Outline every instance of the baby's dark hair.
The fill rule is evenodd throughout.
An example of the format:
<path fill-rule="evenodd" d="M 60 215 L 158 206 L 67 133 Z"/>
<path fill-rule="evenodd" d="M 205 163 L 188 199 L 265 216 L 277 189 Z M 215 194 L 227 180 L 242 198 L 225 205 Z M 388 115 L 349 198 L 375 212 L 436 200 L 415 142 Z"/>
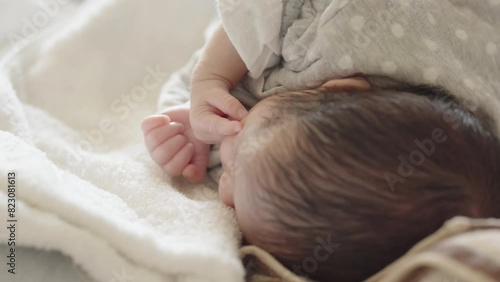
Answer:
<path fill-rule="evenodd" d="M 500 216 L 500 144 L 489 123 L 462 107 L 443 90 L 428 85 L 404 89 L 335 93 L 324 91 L 295 92 L 280 95 L 270 109 L 274 114 L 262 124 L 264 128 L 282 128 L 269 145 L 259 151 L 256 159 L 248 169 L 250 176 L 248 180 L 265 192 L 253 200 L 258 201 L 267 215 L 265 221 L 250 242 L 265 249 L 296 273 L 321 281 L 360 281 L 369 277 L 401 256 L 415 244 L 441 227 L 446 220 L 459 215 L 479 218 Z"/>

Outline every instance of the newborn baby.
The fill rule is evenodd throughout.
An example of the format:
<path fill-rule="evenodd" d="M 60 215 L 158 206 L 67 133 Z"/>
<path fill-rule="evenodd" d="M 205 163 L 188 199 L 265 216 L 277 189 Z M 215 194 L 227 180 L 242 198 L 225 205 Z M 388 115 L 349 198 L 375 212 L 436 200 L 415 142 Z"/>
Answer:
<path fill-rule="evenodd" d="M 400 257 L 416 243 L 440 228 L 445 221 L 458 215 L 476 218 L 499 217 L 500 184 L 500 144 L 491 131 L 476 117 L 459 106 L 441 90 L 424 87 L 395 90 L 330 93 L 325 90 L 285 93 L 270 97 L 257 104 L 243 121 L 243 130 L 237 135 L 223 139 L 221 157 L 226 173 L 220 181 L 220 196 L 225 203 L 234 207 L 242 231 L 248 243 L 259 246 L 273 255 L 292 271 L 319 281 L 362 281 Z M 444 121 L 443 116 L 449 116 L 449 122 Z"/>
<path fill-rule="evenodd" d="M 448 219 L 457 215 L 476 217 L 500 216 L 499 202 L 500 161 L 495 158 L 500 152 L 496 125 L 491 122 L 491 112 L 476 108 L 472 111 L 455 98 L 460 95 L 429 86 L 412 87 L 405 83 L 377 85 L 377 74 L 371 68 L 374 60 L 364 60 L 363 76 L 369 75 L 369 82 L 353 71 L 341 77 L 323 72 L 294 70 L 303 66 L 289 52 L 283 55 L 283 62 L 275 60 L 272 46 L 258 55 L 266 59 L 255 64 L 244 52 L 246 47 L 236 48 L 223 28 L 219 28 L 208 43 L 192 77 L 190 102 L 146 119 L 142 125 L 146 144 L 153 159 L 171 176 L 183 176 L 195 183 L 204 179 L 208 158 L 209 144 L 221 144 L 220 154 L 224 170 L 219 183 L 219 193 L 223 202 L 234 208 L 245 239 L 269 252 L 295 272 L 322 281 L 358 281 L 368 277 L 399 257 L 416 243 L 437 229 Z M 282 84 L 268 94 L 281 93 L 261 100 L 249 112 L 229 93 L 248 72 L 256 81 L 246 83 L 250 88 L 260 85 Z M 420 67 L 420 63 L 400 65 L 409 68 L 399 73 L 392 72 L 394 64 L 385 64 L 384 69 L 396 79 L 406 81 L 414 78 L 403 77 Z M 316 54 L 309 52 L 305 56 L 316 63 L 310 66 L 333 71 L 339 66 L 315 58 Z M 340 17 L 352 9 L 338 6 L 325 12 Z M 443 75 L 441 85 L 454 85 L 445 88 L 467 93 Z M 353 68 L 353 62 L 343 58 L 341 66 L 343 74 Z M 435 69 L 424 70 L 424 78 L 436 78 Z M 304 77 L 312 73 L 319 79 L 303 83 Z M 432 61 L 434 56 L 419 56 L 414 58 Z M 349 1 L 350 5 L 358 8 L 358 1 Z M 377 54 L 375 47 L 364 53 Z M 271 6 L 283 1 L 267 1 Z M 343 42 L 331 37 L 329 42 Z M 278 68 L 266 72 L 272 65 Z M 452 60 L 443 60 L 443 66 Z M 226 25 L 234 31 L 236 26 Z M 315 43 L 322 40 L 308 40 Z"/>
<path fill-rule="evenodd" d="M 473 217 L 500 217 L 498 184 L 500 180 L 500 143 L 480 119 L 458 105 L 442 90 L 425 87 L 414 87 L 409 89 L 336 92 L 324 87 L 318 90 L 285 93 L 270 97 L 258 103 L 242 121 L 243 128 L 241 132 L 223 139 L 220 152 L 225 172 L 220 180 L 219 193 L 224 203 L 234 207 L 242 231 L 247 242 L 264 248 L 296 273 L 322 281 L 362 281 L 402 255 L 416 243 L 439 228 L 448 219 L 457 215 Z M 307 257 L 317 258 L 314 264 L 303 263 Z M 176 124 L 175 128 L 181 133 L 181 126 Z M 169 118 L 158 116 L 165 123 Z M 169 150 L 161 151 L 166 154 L 173 154 Z"/>

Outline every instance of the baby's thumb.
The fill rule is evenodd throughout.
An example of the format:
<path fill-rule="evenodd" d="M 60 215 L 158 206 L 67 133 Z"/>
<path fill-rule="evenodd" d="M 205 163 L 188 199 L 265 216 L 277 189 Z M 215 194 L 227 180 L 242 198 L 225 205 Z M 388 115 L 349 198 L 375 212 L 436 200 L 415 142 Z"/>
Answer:
<path fill-rule="evenodd" d="M 245 108 L 236 98 L 232 96 L 228 93 L 221 93 L 217 99 L 212 99 L 215 101 L 213 105 L 211 105 L 215 107 L 231 118 L 235 120 L 241 121 L 248 113 L 248 112 Z"/>
<path fill-rule="evenodd" d="M 221 117 L 217 115 L 210 115 L 208 122 L 208 131 L 214 135 L 214 140 L 219 141 L 224 137 L 236 134 L 242 129 L 242 124 L 238 121 L 231 121 L 226 118 Z"/>

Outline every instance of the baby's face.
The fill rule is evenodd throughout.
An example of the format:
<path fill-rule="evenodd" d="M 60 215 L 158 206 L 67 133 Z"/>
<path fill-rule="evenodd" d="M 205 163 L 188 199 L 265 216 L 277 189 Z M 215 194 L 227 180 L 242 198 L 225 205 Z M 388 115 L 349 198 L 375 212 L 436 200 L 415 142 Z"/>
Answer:
<path fill-rule="evenodd" d="M 258 208 L 252 200 L 256 187 L 248 186 L 245 175 L 246 171 L 242 167 L 256 158 L 256 152 L 266 144 L 259 139 L 259 134 L 262 129 L 262 123 L 265 117 L 271 116 L 270 108 L 275 104 L 278 99 L 274 96 L 263 100 L 253 107 L 247 116 L 242 120 L 243 128 L 239 134 L 227 137 L 223 139 L 220 149 L 220 156 L 223 168 L 223 172 L 219 184 L 219 196 L 223 203 L 227 205 L 235 208 L 237 218 L 243 233 L 246 238 L 252 229 L 256 209 Z"/>
<path fill-rule="evenodd" d="M 219 186 L 219 195 L 224 204 L 234 207 L 234 193 L 235 183 L 244 171 L 240 169 L 243 162 L 251 162 L 251 159 L 255 157 L 255 150 L 258 150 L 257 134 L 265 117 L 270 114 L 268 109 L 273 103 L 273 96 L 260 102 L 253 107 L 248 114 L 242 121 L 243 129 L 236 135 L 225 137 L 222 142 L 220 148 L 220 157 L 223 168 L 223 172 Z M 248 147 L 252 147 L 254 150 L 253 154 L 246 153 Z"/>

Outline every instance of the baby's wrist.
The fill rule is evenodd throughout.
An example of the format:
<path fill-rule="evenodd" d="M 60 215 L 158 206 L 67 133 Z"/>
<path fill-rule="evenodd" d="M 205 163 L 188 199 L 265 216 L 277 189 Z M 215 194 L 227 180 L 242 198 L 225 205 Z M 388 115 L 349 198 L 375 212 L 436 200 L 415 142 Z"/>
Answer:
<path fill-rule="evenodd" d="M 232 83 L 228 80 L 222 77 L 214 75 L 205 75 L 203 76 L 195 77 L 193 78 L 191 87 L 193 91 L 201 90 L 214 89 L 228 91 L 226 92 L 230 91 L 233 87 Z"/>

